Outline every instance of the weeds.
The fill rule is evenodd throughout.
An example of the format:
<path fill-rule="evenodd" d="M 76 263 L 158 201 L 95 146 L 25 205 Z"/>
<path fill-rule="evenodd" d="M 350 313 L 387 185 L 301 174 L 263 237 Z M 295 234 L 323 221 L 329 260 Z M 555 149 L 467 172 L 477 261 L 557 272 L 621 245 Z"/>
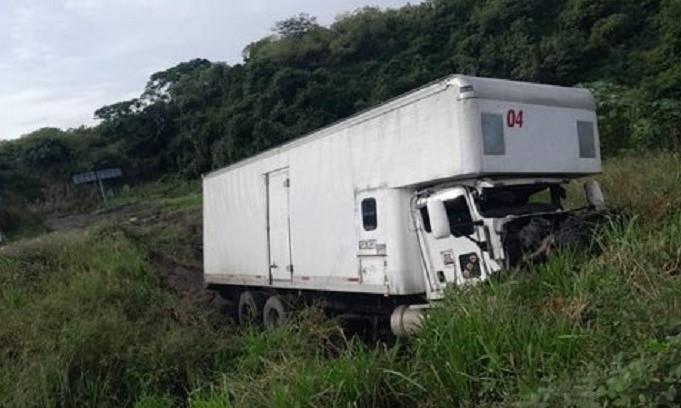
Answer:
<path fill-rule="evenodd" d="M 597 252 L 566 251 L 554 254 L 549 261 L 475 287 L 451 291 L 441 306 L 432 312 L 423 331 L 416 338 L 393 345 L 370 345 L 345 337 L 337 325 L 312 308 L 275 331 L 234 330 L 223 318 L 168 291 L 149 261 L 154 250 L 180 261 L 191 257 L 192 237 L 176 227 L 132 226 L 105 226 L 83 232 L 51 234 L 3 248 L 0 261 L 0 406 L 85 406 L 190 407 L 415 406 L 617 406 L 678 404 L 681 360 L 681 193 L 677 155 L 666 153 L 635 160 L 623 157 L 609 162 L 601 179 L 607 199 L 619 214 L 597 232 Z M 180 193 L 163 205 L 197 206 L 191 191 L 185 200 Z M 155 185 L 148 194 L 159 199 L 163 194 Z"/>
<path fill-rule="evenodd" d="M 219 320 L 189 304 L 180 302 L 160 287 L 157 276 L 147 263 L 143 254 L 121 235 L 104 231 L 93 231 L 85 234 L 51 235 L 49 240 L 28 242 L 14 254 L 0 257 L 0 278 L 3 289 L 0 298 L 0 348 L 3 352 L 0 362 L 0 393 L 3 406 L 114 406 L 129 405 L 146 392 L 162 393 L 183 399 L 196 378 L 209 378 L 211 372 L 224 365 L 232 353 L 229 340 L 232 335 Z"/>

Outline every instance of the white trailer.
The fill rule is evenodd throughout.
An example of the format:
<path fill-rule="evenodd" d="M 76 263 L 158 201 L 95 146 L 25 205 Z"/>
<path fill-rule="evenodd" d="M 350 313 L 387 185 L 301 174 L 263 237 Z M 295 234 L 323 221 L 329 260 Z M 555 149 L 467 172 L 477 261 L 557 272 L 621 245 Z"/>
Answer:
<path fill-rule="evenodd" d="M 453 75 L 425 86 L 383 104 L 261 154 L 203 176 L 204 282 L 236 298 L 240 320 L 263 315 L 268 326 L 285 317 L 281 295 L 316 295 L 347 311 L 393 313 L 393 331 L 402 335 L 412 311 L 442 297 L 446 287 L 484 280 L 534 249 L 539 244 L 523 245 L 513 236 L 537 229 L 537 219 L 545 231 L 554 229 L 571 214 L 561 207 L 562 185 L 575 178 L 600 173 L 601 161 L 594 100 L 589 90 L 457 75 Z M 598 186 L 591 186 L 593 202 L 600 206 Z M 529 240 L 542 242 L 543 235 Z"/>

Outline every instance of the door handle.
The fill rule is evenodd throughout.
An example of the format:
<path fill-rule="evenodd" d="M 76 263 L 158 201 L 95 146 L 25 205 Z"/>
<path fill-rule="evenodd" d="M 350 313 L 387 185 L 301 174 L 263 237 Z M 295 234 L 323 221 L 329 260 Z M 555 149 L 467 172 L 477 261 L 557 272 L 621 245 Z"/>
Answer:
<path fill-rule="evenodd" d="M 274 264 L 272 264 L 271 263 L 270 268 L 274 269 L 279 267 L 278 266 L 275 262 Z"/>

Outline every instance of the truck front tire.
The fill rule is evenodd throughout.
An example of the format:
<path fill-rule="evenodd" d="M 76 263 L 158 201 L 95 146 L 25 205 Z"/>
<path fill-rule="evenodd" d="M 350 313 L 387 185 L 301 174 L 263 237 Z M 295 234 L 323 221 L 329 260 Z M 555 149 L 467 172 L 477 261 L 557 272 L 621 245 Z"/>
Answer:
<path fill-rule="evenodd" d="M 266 329 L 270 330 L 280 326 L 288 320 L 288 314 L 284 303 L 279 296 L 273 295 L 275 296 L 270 296 L 264 306 L 263 313 L 263 322 Z"/>
<path fill-rule="evenodd" d="M 246 290 L 242 292 L 239 297 L 238 306 L 238 321 L 241 326 L 245 326 L 254 325 L 259 323 L 262 315 L 264 299 L 261 294 Z"/>

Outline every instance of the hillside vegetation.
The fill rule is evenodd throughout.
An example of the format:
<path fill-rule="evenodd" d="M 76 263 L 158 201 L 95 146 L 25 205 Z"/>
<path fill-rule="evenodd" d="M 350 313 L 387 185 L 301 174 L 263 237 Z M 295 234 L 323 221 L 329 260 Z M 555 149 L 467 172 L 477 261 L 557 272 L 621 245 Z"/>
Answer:
<path fill-rule="evenodd" d="M 548 263 L 519 270 L 477 287 L 451 291 L 443 305 L 432 313 L 424 329 L 416 338 L 392 345 L 367 343 L 344 336 L 339 327 L 312 309 L 301 313 L 288 325 L 269 333 L 257 329 L 237 330 L 214 306 L 186 296 L 171 282 L 157 258 L 159 253 L 188 266 L 201 255 L 191 250 L 196 231 L 191 224 L 200 215 L 192 188 L 147 187 L 120 198 L 119 206 L 137 206 L 139 216 L 126 220 L 103 217 L 95 227 L 53 233 L 7 246 L 0 251 L 0 406 L 136 406 L 140 407 L 369 406 L 593 406 L 672 405 L 681 403 L 681 176 L 678 154 L 652 154 L 609 160 L 601 180 L 609 201 L 619 214 L 605 224 L 590 251 L 556 253 Z M 170 214 L 189 214 L 169 221 Z"/>
<path fill-rule="evenodd" d="M 116 102 L 96 110 L 99 126 L 66 130 L 44 128 L 18 140 L 0 143 L 0 195 L 52 201 L 75 196 L 67 186 L 72 174 L 97 168 L 122 167 L 128 184 L 171 176 L 192 178 L 298 136 L 448 74 L 456 73 L 590 87 L 598 97 L 602 145 L 605 156 L 628 150 L 679 148 L 681 137 L 681 2 L 674 0 L 429 0 L 420 4 L 393 10 L 366 8 L 340 15 L 330 27 L 319 26 L 313 17 L 303 14 L 275 24 L 272 35 L 244 47 L 244 62 L 232 65 L 196 58 L 152 75 L 137 99 Z"/>

